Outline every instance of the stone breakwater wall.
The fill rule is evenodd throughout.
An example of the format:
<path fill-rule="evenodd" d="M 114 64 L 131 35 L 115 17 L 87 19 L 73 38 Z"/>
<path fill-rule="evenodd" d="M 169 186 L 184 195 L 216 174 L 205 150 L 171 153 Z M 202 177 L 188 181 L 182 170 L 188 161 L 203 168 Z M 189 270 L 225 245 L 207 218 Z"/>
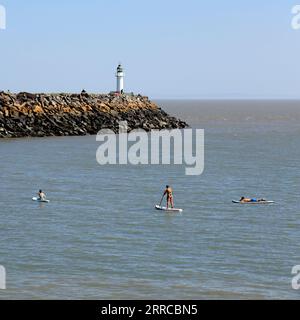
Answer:
<path fill-rule="evenodd" d="M 121 95 L 117 96 L 112 94 L 90 94 L 83 92 L 80 94 L 68 94 L 64 93 L 56 94 L 41 94 L 23 93 L 15 94 L 0 92 L 0 138 L 34 137 L 55 136 L 71 136 L 91 134 L 95 134 L 102 129 L 110 129 L 117 133 L 120 121 L 128 121 L 128 131 L 141 128 L 147 131 L 154 129 L 170 129 L 183 128 L 188 127 L 186 123 L 180 120 L 170 116 L 146 97 L 139 95 Z"/>

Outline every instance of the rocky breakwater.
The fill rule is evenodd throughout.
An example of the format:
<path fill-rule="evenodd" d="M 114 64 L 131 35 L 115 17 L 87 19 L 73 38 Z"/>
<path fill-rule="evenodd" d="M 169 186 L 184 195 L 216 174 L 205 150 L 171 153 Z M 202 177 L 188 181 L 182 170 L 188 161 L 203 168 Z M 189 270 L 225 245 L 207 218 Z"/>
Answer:
<path fill-rule="evenodd" d="M 147 131 L 154 129 L 171 129 L 188 127 L 186 123 L 170 116 L 146 97 L 139 95 L 90 94 L 83 92 L 80 94 L 39 94 L 23 93 L 15 94 L 0 92 L 0 138 L 19 137 L 67 136 L 95 134 L 101 129 L 111 129 L 115 132 L 118 132 L 120 121 L 127 121 L 129 130 L 141 128 Z"/>

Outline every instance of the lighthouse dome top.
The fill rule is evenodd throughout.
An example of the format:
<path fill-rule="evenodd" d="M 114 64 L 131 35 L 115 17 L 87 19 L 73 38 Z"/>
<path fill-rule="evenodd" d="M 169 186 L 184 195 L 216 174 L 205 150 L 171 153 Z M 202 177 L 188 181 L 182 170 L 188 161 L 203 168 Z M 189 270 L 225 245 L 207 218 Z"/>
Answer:
<path fill-rule="evenodd" d="M 118 73 L 119 72 L 123 72 L 123 68 L 121 64 L 119 64 L 117 68 Z"/>

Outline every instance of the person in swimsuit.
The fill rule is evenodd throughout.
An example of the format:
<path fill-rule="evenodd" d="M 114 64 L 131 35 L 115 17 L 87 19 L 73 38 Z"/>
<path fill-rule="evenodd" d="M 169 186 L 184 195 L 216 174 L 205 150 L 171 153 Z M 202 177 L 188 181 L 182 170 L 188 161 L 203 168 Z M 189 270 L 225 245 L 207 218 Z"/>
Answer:
<path fill-rule="evenodd" d="M 240 202 L 251 202 L 251 199 L 249 198 L 241 197 Z"/>
<path fill-rule="evenodd" d="M 174 208 L 173 193 L 173 191 L 171 187 L 167 185 L 163 195 L 164 197 L 166 194 L 167 198 L 167 207 L 168 209 L 170 204 L 171 208 Z"/>
<path fill-rule="evenodd" d="M 38 193 L 39 199 L 40 200 L 45 200 L 46 198 L 46 197 L 45 193 L 41 190 L 40 189 Z"/>

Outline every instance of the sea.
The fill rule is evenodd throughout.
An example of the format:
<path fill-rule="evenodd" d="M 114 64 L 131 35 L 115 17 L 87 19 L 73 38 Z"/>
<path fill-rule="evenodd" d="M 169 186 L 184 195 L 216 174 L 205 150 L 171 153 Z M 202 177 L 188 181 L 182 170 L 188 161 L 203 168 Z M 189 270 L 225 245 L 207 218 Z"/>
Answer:
<path fill-rule="evenodd" d="M 6 290 L 0 290 L 0 299 L 300 299 L 300 291 L 292 287 L 293 267 L 300 264 L 300 216 L 299 193 L 300 171 L 300 101 L 284 100 L 157 100 L 158 104 L 167 112 L 184 120 L 194 129 L 204 129 L 204 172 L 200 175 L 186 175 L 185 165 L 100 165 L 95 158 L 99 144 L 95 136 L 0 139 L 0 265 L 6 269 Z M 183 209 L 183 213 L 171 213 L 155 210 L 166 184 L 173 187 L 175 206 Z M 243 196 L 274 200 L 275 204 L 247 205 L 231 203 Z M 51 202 L 42 204 L 31 200 L 41 188 Z"/>

